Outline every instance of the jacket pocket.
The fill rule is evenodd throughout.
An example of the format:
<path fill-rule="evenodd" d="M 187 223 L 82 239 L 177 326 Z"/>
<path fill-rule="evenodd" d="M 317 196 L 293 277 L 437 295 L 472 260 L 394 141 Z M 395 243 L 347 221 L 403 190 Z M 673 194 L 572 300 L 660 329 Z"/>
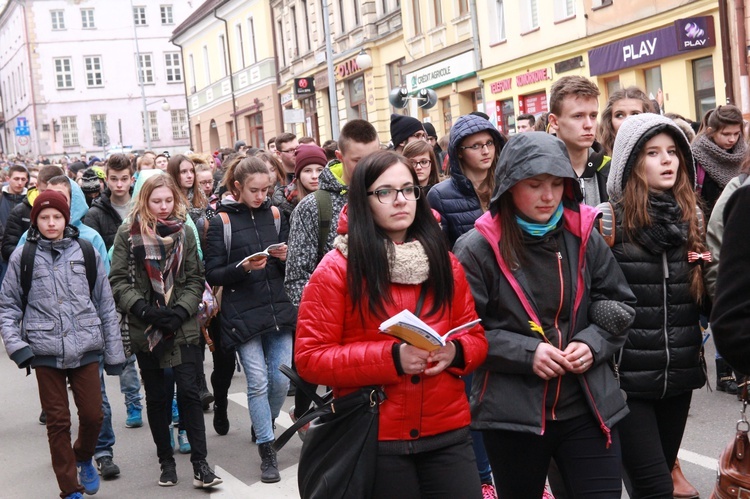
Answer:
<path fill-rule="evenodd" d="M 81 351 L 83 352 L 95 350 L 99 351 L 104 349 L 104 340 L 101 319 L 96 315 L 86 315 L 78 318 L 77 320 L 78 326 L 77 330 L 81 338 Z"/>
<path fill-rule="evenodd" d="M 25 324 L 25 334 L 32 351 L 35 355 L 50 356 L 57 356 L 61 355 L 61 345 L 59 335 L 59 331 L 55 330 L 55 321 L 30 321 Z"/>
<path fill-rule="evenodd" d="M 86 270 L 84 262 L 76 261 L 71 261 L 70 264 L 71 271 L 70 278 L 70 282 L 71 288 L 78 296 L 82 297 L 89 296 L 90 294 Z"/>
<path fill-rule="evenodd" d="M 55 289 L 54 283 L 52 279 L 50 269 L 44 264 L 35 266 L 33 270 L 31 288 L 29 291 L 29 299 L 50 298 L 52 297 Z"/>

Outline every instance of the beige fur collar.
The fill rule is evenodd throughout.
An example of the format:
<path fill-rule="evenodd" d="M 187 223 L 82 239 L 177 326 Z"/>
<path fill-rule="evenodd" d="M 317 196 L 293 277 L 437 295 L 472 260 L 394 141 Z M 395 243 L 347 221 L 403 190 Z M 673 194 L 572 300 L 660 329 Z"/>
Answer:
<path fill-rule="evenodd" d="M 393 250 L 390 256 L 390 275 L 392 283 L 413 285 L 422 283 L 428 279 L 429 273 L 429 261 L 420 241 L 412 241 L 401 244 L 396 244 L 392 245 Z M 348 235 L 338 235 L 334 242 L 334 248 L 338 249 L 345 257 L 348 257 Z"/>

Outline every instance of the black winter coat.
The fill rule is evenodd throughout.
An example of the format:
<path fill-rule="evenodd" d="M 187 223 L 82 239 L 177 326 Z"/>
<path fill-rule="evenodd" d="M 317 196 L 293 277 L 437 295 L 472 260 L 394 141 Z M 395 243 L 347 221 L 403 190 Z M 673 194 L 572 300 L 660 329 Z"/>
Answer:
<path fill-rule="evenodd" d="M 703 386 L 706 381 L 702 356 L 702 335 L 699 325 L 699 307 L 690 293 L 689 271 L 691 267 L 687 260 L 687 247 L 683 245 L 659 254 L 652 254 L 639 245 L 626 239 L 623 228 L 617 223 L 615 243 L 612 251 L 637 299 L 635 320 L 628 334 L 619 365 L 622 388 L 630 397 L 644 399 L 657 399 L 677 395 Z M 616 205 L 615 212 L 621 214 Z"/>
<path fill-rule="evenodd" d="M 2 248 L 1 248 L 3 260 L 7 262 L 15 249 L 19 241 L 25 232 L 29 229 L 31 224 L 30 217 L 32 207 L 28 200 L 28 196 L 13 208 L 5 224 L 4 231 L 2 238 Z"/>
<path fill-rule="evenodd" d="M 248 273 L 236 265 L 251 254 L 265 250 L 269 245 L 288 241 L 289 227 L 285 217 L 281 217 L 281 228 L 278 234 L 268 199 L 259 209 L 250 209 L 245 204 L 224 200 L 217 211 L 228 213 L 231 225 L 231 248 L 228 255 L 224 240 L 223 219 L 218 215 L 210 220 L 204 251 L 206 266 L 206 280 L 211 286 L 224 286 L 221 305 L 221 339 L 223 348 L 230 349 L 248 341 L 260 334 L 288 331 L 293 332 L 296 324 L 296 309 L 289 300 L 284 289 L 285 263 L 269 256 L 266 268 Z"/>
<path fill-rule="evenodd" d="M 106 190 L 97 198 L 93 202 L 82 222 L 98 232 L 104 240 L 107 250 L 111 248 L 114 243 L 115 237 L 119 228 L 122 223 L 122 219 L 117 211 L 113 208 L 109 197 L 110 191 Z"/>

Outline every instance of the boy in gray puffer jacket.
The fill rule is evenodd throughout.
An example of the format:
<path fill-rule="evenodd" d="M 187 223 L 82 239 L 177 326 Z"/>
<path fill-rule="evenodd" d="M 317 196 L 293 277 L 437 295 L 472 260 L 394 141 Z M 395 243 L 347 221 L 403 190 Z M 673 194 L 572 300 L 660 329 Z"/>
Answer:
<path fill-rule="evenodd" d="M 125 360 L 117 315 L 111 290 L 102 260 L 88 242 L 88 253 L 96 258 L 96 284 L 89 290 L 83 244 L 78 241 L 78 229 L 70 224 L 70 210 L 64 195 L 50 189 L 37 197 L 31 212 L 31 224 L 26 245 L 36 245 L 33 268 L 24 270 L 33 274 L 28 295 L 22 296 L 22 264 L 23 246 L 16 249 L 9 260 L 8 271 L 0 289 L 0 329 L 8 355 L 22 368 L 30 367 L 35 369 L 42 408 L 47 414 L 47 430 L 53 467 L 63 498 L 80 498 L 82 493 L 95 494 L 99 487 L 99 478 L 92 461 L 103 417 L 99 375 L 99 356 L 103 355 L 107 374 L 116 375 L 122 370 Z M 71 446 L 67 386 L 67 380 L 71 386 L 79 417 L 79 432 L 75 443 Z"/>

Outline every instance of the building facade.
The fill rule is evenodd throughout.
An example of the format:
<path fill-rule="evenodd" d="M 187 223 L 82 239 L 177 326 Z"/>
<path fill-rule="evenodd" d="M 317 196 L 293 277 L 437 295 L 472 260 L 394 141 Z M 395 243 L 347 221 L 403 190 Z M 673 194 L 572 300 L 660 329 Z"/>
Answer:
<path fill-rule="evenodd" d="M 267 0 L 208 0 L 196 9 L 173 33 L 172 42 L 182 53 L 185 63 L 188 108 L 193 147 L 197 151 L 215 151 L 222 147 L 233 147 L 236 141 L 242 140 L 252 147 L 264 148 L 266 141 L 281 131 L 281 119 L 278 93 L 276 56 L 274 49 L 270 6 Z"/>
<path fill-rule="evenodd" d="M 479 74 L 484 83 L 485 110 L 504 133 L 515 133 L 515 116 L 525 113 L 538 115 L 548 111 L 547 100 L 551 86 L 563 75 L 581 75 L 591 78 L 601 88 L 600 109 L 604 107 L 610 94 L 619 88 L 636 85 L 654 97 L 663 94 L 663 110 L 698 120 L 706 109 L 725 102 L 726 98 L 723 82 L 722 49 L 717 2 L 708 0 L 651 2 L 646 0 L 635 0 L 626 3 L 607 0 L 552 0 L 552 8 L 544 10 L 537 0 L 504 1 L 500 0 L 485 0 L 488 16 L 479 16 L 479 29 L 483 66 Z"/>
<path fill-rule="evenodd" d="M 184 95 L 184 75 L 180 53 L 169 41 L 169 36 L 176 25 L 189 14 L 189 6 L 184 2 L 153 4 L 145 2 L 118 0 L 81 0 L 74 2 L 63 0 L 10 0 L 0 15 L 0 74 L 4 122 L 0 129 L 6 152 L 58 157 L 69 154 L 103 155 L 113 147 L 121 146 L 170 152 L 183 151 L 189 147 L 189 132 Z M 144 92 L 147 112 L 143 113 Z"/>

